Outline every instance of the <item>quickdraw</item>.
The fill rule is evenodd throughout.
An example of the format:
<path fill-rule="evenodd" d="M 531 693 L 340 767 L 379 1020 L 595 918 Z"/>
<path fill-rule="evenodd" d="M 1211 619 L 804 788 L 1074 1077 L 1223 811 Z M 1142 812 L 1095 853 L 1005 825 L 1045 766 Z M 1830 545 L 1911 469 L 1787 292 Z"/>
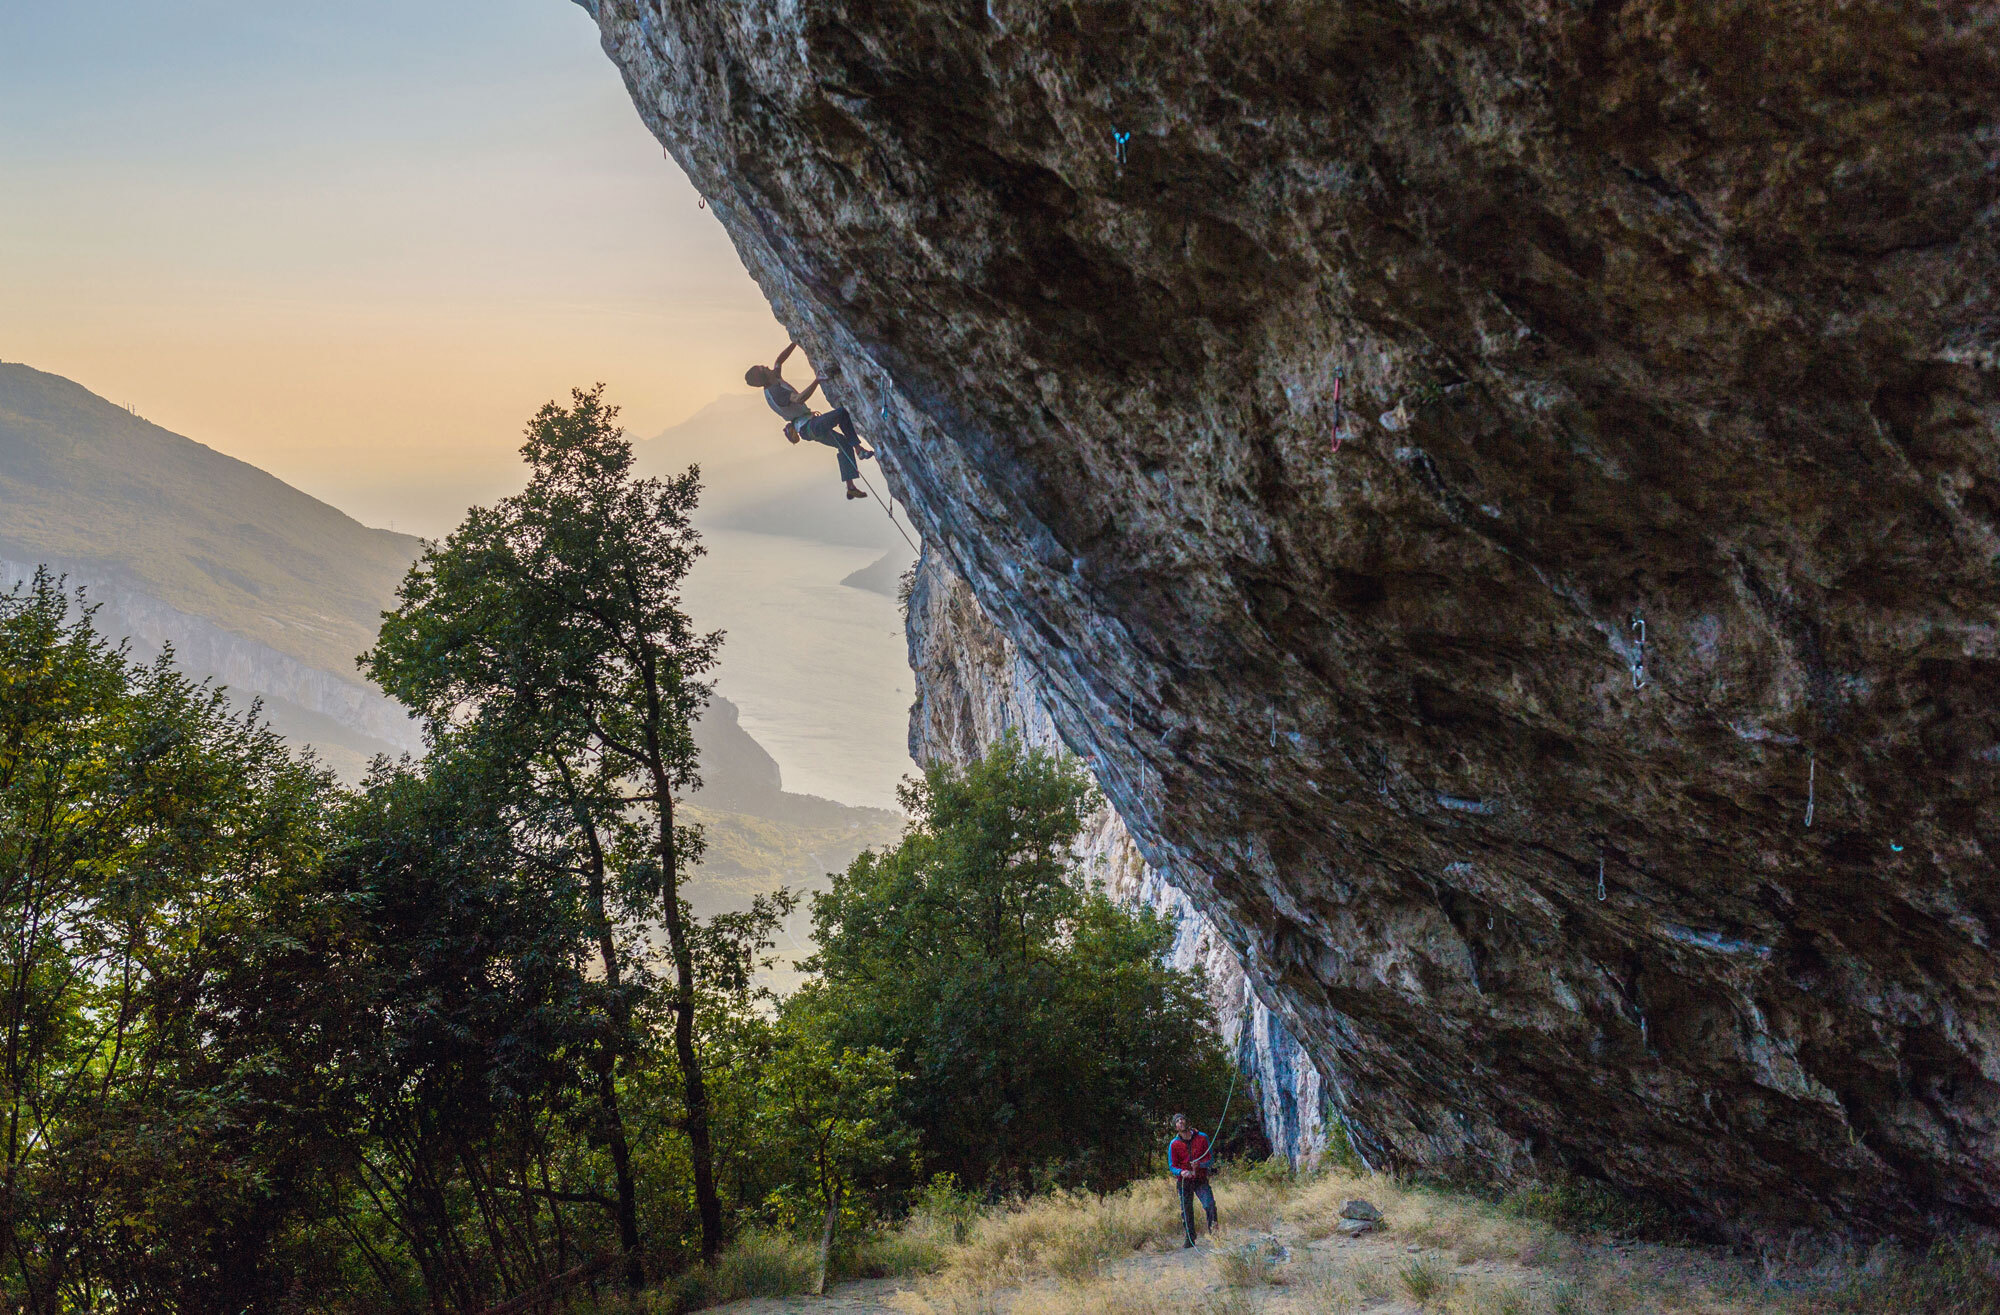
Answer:
<path fill-rule="evenodd" d="M 1344 370 L 1336 369 L 1334 373 L 1334 379 L 1332 400 L 1333 404 L 1332 445 L 1331 449 L 1336 455 L 1342 446 L 1342 432 L 1343 412 L 1342 395 L 1344 376 Z"/>
<path fill-rule="evenodd" d="M 1816 755 L 1809 749 L 1809 770 L 1808 799 L 1805 813 L 1804 824 L 1806 828 L 1810 828 L 1813 822 L 1815 798 L 1816 770 Z"/>

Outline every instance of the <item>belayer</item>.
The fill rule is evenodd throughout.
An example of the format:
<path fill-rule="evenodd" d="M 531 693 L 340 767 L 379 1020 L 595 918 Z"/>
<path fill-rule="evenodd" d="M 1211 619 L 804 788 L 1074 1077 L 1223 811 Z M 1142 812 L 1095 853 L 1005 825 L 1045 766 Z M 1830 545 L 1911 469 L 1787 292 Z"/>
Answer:
<path fill-rule="evenodd" d="M 1176 1113 L 1173 1118 L 1174 1136 L 1169 1145 L 1169 1169 L 1176 1183 L 1185 1231 L 1184 1249 L 1195 1244 L 1194 1203 L 1198 1198 L 1204 1209 L 1208 1230 L 1212 1233 L 1217 1225 L 1217 1213 L 1212 1189 L 1208 1181 L 1209 1166 L 1212 1156 L 1210 1138 L 1195 1129 L 1185 1114 Z"/>
<path fill-rule="evenodd" d="M 845 406 L 817 415 L 806 403 L 823 382 L 817 375 L 803 391 L 795 389 L 781 377 L 782 365 L 798 345 L 790 342 L 771 366 L 754 365 L 745 373 L 746 384 L 760 388 L 773 411 L 786 420 L 785 435 L 792 444 L 807 439 L 836 448 L 841 479 L 845 482 L 847 499 L 867 498 L 868 494 L 855 485 L 859 475 L 858 461 L 873 459 L 875 452 L 861 445 Z"/>

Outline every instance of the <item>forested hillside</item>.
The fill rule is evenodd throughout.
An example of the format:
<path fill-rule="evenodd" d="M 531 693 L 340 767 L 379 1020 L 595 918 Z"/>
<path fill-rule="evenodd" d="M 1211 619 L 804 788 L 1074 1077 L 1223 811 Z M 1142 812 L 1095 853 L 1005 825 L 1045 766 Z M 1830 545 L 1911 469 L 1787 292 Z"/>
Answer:
<path fill-rule="evenodd" d="M 372 642 L 381 609 L 417 552 L 417 538 L 369 527 L 248 464 L 159 427 L 69 380 L 18 364 L 0 364 L 0 549 L 11 555 L 85 568 L 316 668 L 353 679 L 355 657 Z"/>
<path fill-rule="evenodd" d="M 418 728 L 357 675 L 354 659 L 372 640 L 381 611 L 418 549 L 415 537 L 369 528 L 261 470 L 148 422 L 69 380 L 18 364 L 0 364 L 0 575 L 11 585 L 45 563 L 87 588 L 103 630 L 147 659 L 171 644 L 184 671 L 228 686 L 238 704 L 260 697 L 274 728 L 293 743 L 309 743 L 348 780 L 359 779 L 370 756 L 417 748 Z"/>

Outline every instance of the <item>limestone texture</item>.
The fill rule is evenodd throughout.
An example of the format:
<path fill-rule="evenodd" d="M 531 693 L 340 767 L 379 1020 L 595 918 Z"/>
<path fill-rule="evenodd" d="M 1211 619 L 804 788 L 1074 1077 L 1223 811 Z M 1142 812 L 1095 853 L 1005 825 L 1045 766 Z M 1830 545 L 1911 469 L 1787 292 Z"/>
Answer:
<path fill-rule="evenodd" d="M 1504 1178 L 1561 1165 L 1656 1193 L 1729 1230 L 1857 1220 L 1918 1232 L 1951 1219 L 2000 1223 L 2000 980 L 1996 980 L 2000 385 L 2000 12 L 1960 0 L 1145 0 L 589 0 L 635 105 L 703 193 L 760 285 L 875 443 L 909 516 L 1033 672 L 1059 736 L 1092 764 L 1145 859 L 1201 908 L 1319 1069 L 1371 1157 Z"/>
<path fill-rule="evenodd" d="M 1147 864 L 1120 817 L 1108 802 L 1090 822 L 1077 847 L 1081 865 L 1120 904 L 1157 911 L 1177 929 L 1168 959 L 1176 968 L 1201 970 L 1206 978 L 1210 1006 L 1225 1049 L 1250 1080 L 1227 1125 L 1234 1130 L 1254 1108 L 1269 1147 L 1296 1165 L 1315 1163 L 1326 1146 L 1326 1105 L 1320 1073 L 1254 987 L 1229 943 L 1184 892 Z M 910 727 L 910 755 L 919 764 L 965 765 L 983 755 L 1007 732 L 1041 748 L 1065 748 L 1042 698 L 1042 685 L 1008 640 L 989 622 L 966 586 L 934 552 L 921 557 L 909 596 L 907 635 L 916 688 Z M 1199 1126 L 1212 1131 L 1226 1110 L 1189 1111 Z"/>

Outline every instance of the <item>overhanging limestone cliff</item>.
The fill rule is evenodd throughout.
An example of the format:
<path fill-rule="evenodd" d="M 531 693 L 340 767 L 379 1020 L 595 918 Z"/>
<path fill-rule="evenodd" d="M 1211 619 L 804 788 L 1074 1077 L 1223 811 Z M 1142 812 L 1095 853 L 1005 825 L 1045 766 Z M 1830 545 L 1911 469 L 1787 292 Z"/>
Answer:
<path fill-rule="evenodd" d="M 1323 1069 L 1338 1077 L 1362 1141 L 1388 1158 L 1504 1174 L 1555 1161 L 1669 1195 L 1723 1223 L 1867 1216 L 1913 1229 L 1950 1216 L 2000 1222 L 2000 979 L 1994 952 L 2000 510 L 1996 190 L 2000 182 L 2000 48 L 1990 2 L 1555 0 L 1037 0 L 595 0 L 590 6 L 646 120 L 702 190 L 762 287 L 876 441 L 910 513 L 1044 684 L 1058 731 L 1092 763 L 1146 856 L 1210 916 Z M 1348 437 L 1333 443 L 1335 379 L 1344 374 Z"/>

